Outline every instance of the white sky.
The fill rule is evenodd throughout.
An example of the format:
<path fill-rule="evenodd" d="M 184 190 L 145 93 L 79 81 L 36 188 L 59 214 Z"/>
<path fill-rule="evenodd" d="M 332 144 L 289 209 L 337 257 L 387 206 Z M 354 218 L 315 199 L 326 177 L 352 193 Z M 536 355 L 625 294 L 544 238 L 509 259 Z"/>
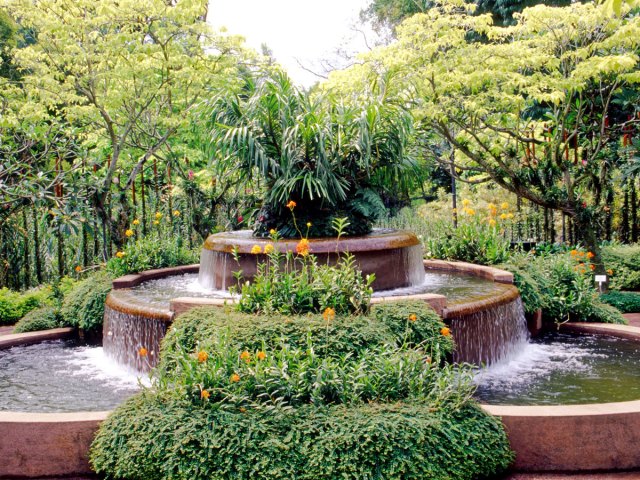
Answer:
<path fill-rule="evenodd" d="M 283 65 L 295 82 L 308 87 L 319 79 L 298 66 L 296 59 L 309 68 L 322 73 L 318 65 L 319 60 L 336 58 L 334 51 L 341 46 L 353 51 L 361 51 L 367 49 L 362 34 L 354 32 L 351 26 L 356 25 L 360 28 L 358 17 L 359 11 L 371 1 L 368 0 L 209 0 L 208 22 L 217 28 L 226 27 L 229 33 L 244 36 L 249 46 L 259 51 L 261 44 L 265 43 L 273 52 L 274 57 Z M 372 41 L 370 31 L 367 40 Z"/>

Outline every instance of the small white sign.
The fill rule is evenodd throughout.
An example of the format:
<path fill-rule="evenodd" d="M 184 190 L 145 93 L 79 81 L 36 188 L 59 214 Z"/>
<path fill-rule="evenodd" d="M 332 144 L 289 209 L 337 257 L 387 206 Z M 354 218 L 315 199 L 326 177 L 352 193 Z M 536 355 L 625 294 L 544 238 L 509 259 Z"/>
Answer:
<path fill-rule="evenodd" d="M 599 283 L 602 283 L 607 281 L 607 276 L 605 275 L 595 275 L 595 281 Z"/>

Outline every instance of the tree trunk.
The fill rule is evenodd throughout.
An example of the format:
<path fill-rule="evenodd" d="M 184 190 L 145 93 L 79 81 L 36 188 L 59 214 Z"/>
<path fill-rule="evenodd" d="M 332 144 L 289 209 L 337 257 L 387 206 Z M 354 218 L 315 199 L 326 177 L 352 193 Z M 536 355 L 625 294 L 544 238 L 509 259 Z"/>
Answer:
<path fill-rule="evenodd" d="M 29 239 L 29 228 L 27 216 L 26 212 L 26 208 L 22 208 L 22 216 L 24 232 L 24 283 L 26 288 L 30 288 L 31 284 L 30 256 Z"/>
<path fill-rule="evenodd" d="M 630 196 L 631 207 L 630 218 L 630 224 L 631 242 L 636 243 L 639 237 L 638 212 L 638 199 L 636 185 L 636 180 L 633 176 L 630 182 L 631 189 Z"/>
<path fill-rule="evenodd" d="M 37 207 L 34 205 L 32 209 L 32 217 L 34 229 L 34 261 L 36 273 L 36 279 L 38 284 L 42 284 L 43 280 L 42 265 L 40 255 L 40 250 L 39 227 L 37 215 Z"/>

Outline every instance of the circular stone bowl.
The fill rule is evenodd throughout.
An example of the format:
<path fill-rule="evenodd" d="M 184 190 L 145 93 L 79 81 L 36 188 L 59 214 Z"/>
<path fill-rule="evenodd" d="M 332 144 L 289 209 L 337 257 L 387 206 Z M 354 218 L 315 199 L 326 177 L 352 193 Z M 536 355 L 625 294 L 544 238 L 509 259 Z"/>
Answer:
<path fill-rule="evenodd" d="M 517 471 L 534 471 L 545 472 L 562 471 L 569 472 L 627 470 L 640 468 L 640 399 L 634 401 L 578 405 L 534 406 L 481 405 L 485 411 L 500 418 L 505 426 L 511 447 L 516 453 L 513 469 Z M 566 323 L 560 329 L 566 332 L 599 334 L 640 341 L 640 327 L 594 323 Z"/>

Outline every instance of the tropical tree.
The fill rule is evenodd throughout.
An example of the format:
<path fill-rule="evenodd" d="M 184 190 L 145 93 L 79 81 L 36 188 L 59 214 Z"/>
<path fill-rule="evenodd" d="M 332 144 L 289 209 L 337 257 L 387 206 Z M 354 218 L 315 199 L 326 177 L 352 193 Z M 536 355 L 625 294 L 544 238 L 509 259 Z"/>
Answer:
<path fill-rule="evenodd" d="M 639 121 L 636 115 L 614 125 L 608 115 L 615 94 L 626 85 L 635 88 L 640 79 L 637 51 L 640 45 L 640 17 L 630 14 L 628 7 L 622 17 L 612 17 L 600 5 L 576 4 L 561 9 L 538 6 L 526 10 L 518 17 L 518 24 L 507 28 L 494 26 L 489 15 L 474 16 L 459 2 L 445 2 L 425 13 L 414 16 L 398 28 L 398 42 L 370 54 L 365 64 L 334 76 L 333 82 L 341 85 L 344 90 L 360 89 L 380 68 L 403 72 L 402 95 L 412 94 L 414 114 L 422 128 L 434 132 L 455 147 L 461 166 L 538 205 L 565 213 L 573 220 L 580 238 L 599 259 L 597 228 L 603 208 L 599 198 L 587 189 L 585 170 L 602 162 L 609 147 L 617 142 L 625 128 L 633 128 Z"/>
<path fill-rule="evenodd" d="M 385 213 L 384 194 L 402 194 L 407 192 L 416 166 L 408 148 L 412 132 L 412 118 L 405 108 L 387 101 L 383 91 L 364 100 L 335 102 L 329 94 L 310 95 L 295 88 L 285 74 L 277 72 L 257 79 L 248 78 L 243 92 L 237 96 L 220 95 L 211 101 L 209 110 L 212 132 L 212 155 L 222 172 L 237 170 L 264 190 L 263 206 L 256 216 L 255 234 L 268 236 L 270 229 L 277 229 L 282 236 L 289 237 L 300 235 L 327 236 L 334 234 L 332 226 L 334 219 L 344 217 L 349 218 L 348 234 L 362 234 L 370 231 L 374 220 Z M 295 222 L 291 211 L 295 207 Z"/>

